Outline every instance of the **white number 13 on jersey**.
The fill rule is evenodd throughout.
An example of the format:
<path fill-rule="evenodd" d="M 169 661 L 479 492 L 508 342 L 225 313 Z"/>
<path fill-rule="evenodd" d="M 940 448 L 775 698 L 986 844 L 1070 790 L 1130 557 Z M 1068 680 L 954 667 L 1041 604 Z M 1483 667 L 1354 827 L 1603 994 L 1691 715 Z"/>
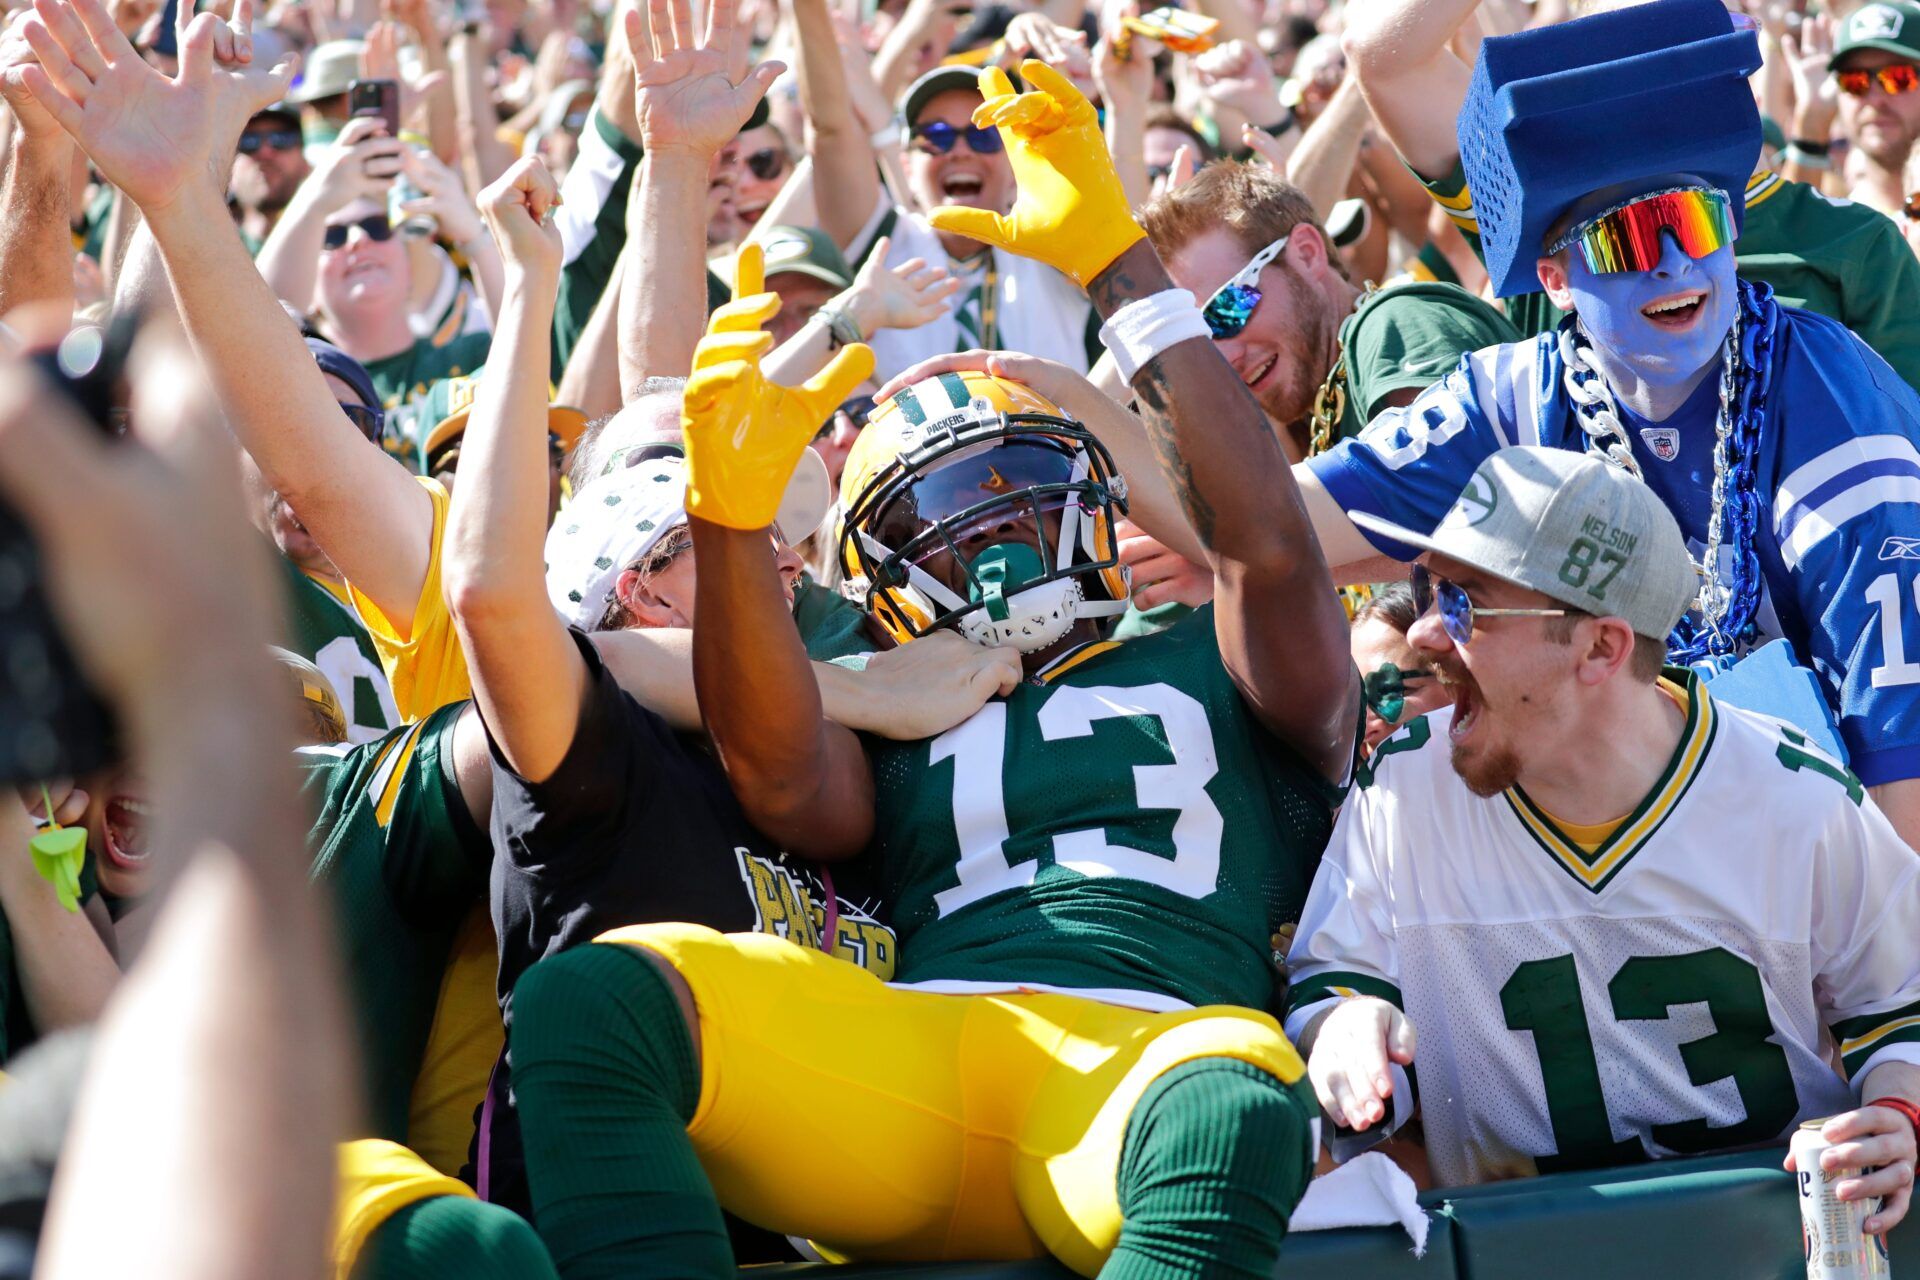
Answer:
<path fill-rule="evenodd" d="M 1158 683 L 1134 688 L 1065 686 L 1055 690 L 1036 717 L 1044 740 L 1090 737 L 1094 721 L 1151 715 L 1160 722 L 1173 758 L 1171 763 L 1134 766 L 1136 799 L 1141 809 L 1177 810 L 1172 832 L 1175 855 L 1172 859 L 1109 842 L 1101 828 L 1062 833 L 1054 837 L 1054 864 L 1087 876 L 1113 876 L 1146 882 L 1194 899 L 1210 895 L 1217 885 L 1224 823 L 1205 787 L 1218 770 L 1210 725 L 1201 702 L 1169 685 Z M 1010 835 L 1003 791 L 1007 704 L 991 703 L 967 721 L 933 740 L 929 761 L 954 760 L 953 808 L 960 854 L 956 867 L 958 885 L 934 895 L 942 916 L 998 892 L 1031 884 L 1040 865 L 1037 859 L 1010 865 L 1004 849 Z"/>

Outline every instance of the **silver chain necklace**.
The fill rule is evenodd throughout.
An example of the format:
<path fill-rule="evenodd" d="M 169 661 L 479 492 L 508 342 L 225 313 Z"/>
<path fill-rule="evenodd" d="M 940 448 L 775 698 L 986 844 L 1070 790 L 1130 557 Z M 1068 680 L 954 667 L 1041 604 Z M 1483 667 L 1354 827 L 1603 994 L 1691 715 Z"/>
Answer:
<path fill-rule="evenodd" d="M 1589 338 L 1577 317 L 1572 325 L 1559 331 L 1559 344 L 1564 366 L 1563 385 L 1575 408 L 1574 418 L 1586 436 L 1586 452 L 1644 481 L 1643 470 L 1633 454 L 1627 431 L 1618 416 L 1610 384 L 1588 355 Z M 1702 556 L 1693 562 L 1702 584 L 1695 603 L 1705 623 L 1718 633 L 1728 609 L 1729 594 L 1717 571 L 1724 528 L 1727 483 L 1730 470 L 1730 444 L 1740 346 L 1740 315 L 1738 309 L 1724 341 L 1719 383 L 1719 401 L 1715 424 L 1714 472 L 1708 526 Z"/>

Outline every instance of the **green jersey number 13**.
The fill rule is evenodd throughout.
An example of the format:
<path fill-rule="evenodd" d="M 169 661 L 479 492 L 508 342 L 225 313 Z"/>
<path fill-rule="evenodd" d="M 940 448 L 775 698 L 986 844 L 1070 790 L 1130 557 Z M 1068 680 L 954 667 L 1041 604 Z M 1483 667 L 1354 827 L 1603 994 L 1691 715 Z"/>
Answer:
<path fill-rule="evenodd" d="M 1141 881 L 1196 900 L 1212 894 L 1217 886 L 1224 826 L 1222 815 L 1205 788 L 1218 771 L 1212 732 L 1204 706 L 1195 698 L 1162 682 L 1138 687 L 1062 686 L 1053 691 L 1036 716 L 1043 741 L 1091 738 L 1094 723 L 1102 719 L 1152 717 L 1160 723 L 1172 762 L 1132 767 L 1139 807 L 1178 811 L 1171 833 L 1176 856 L 1169 858 L 1108 841 L 1106 830 L 1094 828 L 1056 834 L 1053 841 L 1054 864 L 1085 876 L 1116 877 Z M 958 884 L 934 896 L 942 917 L 991 895 L 1031 884 L 1040 866 L 1036 859 L 1010 864 L 1005 847 L 1010 835 L 1004 789 L 1009 704 L 997 701 L 932 741 L 929 763 L 954 760 L 953 810 L 960 853 L 956 868 Z"/>

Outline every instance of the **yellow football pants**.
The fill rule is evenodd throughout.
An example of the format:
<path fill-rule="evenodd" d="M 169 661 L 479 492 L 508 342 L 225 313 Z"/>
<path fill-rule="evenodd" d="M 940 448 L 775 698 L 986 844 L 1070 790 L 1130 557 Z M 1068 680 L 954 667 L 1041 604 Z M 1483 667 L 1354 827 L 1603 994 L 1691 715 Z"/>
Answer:
<path fill-rule="evenodd" d="M 816 1241 L 837 1256 L 896 1260 L 1015 1259 L 1050 1253 L 1083 1275 L 1094 1276 L 1116 1243 L 1122 1226 L 1115 1183 L 1128 1121 L 1135 1103 L 1160 1075 L 1195 1058 L 1222 1057 L 1248 1062 L 1290 1085 L 1304 1073 L 1303 1064 L 1274 1021 L 1264 1013 L 1221 1006 L 1158 1015 L 1059 994 L 944 995 L 890 987 L 853 965 L 765 934 L 723 935 L 695 925 L 646 925 L 612 931 L 597 941 L 640 946 L 667 961 L 688 982 L 698 1010 L 702 1083 L 689 1135 L 724 1207 L 759 1226 Z"/>
<path fill-rule="evenodd" d="M 375 1138 L 346 1142 L 339 1147 L 340 1171 L 335 1233 L 335 1273 L 339 1280 L 347 1280 L 373 1232 L 404 1208 L 423 1199 L 445 1195 L 473 1197 L 473 1191 L 460 1181 L 440 1173 L 415 1153 L 396 1143 Z"/>

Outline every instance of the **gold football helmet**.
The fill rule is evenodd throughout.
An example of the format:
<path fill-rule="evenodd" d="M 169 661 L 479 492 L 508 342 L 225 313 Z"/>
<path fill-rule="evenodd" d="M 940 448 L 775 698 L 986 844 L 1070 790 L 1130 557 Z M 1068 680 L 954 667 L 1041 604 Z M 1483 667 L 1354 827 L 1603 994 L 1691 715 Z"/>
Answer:
<path fill-rule="evenodd" d="M 1115 519 L 1126 512 L 1125 487 L 1105 446 L 1062 409 L 1023 384 L 977 371 L 941 374 L 911 385 L 877 407 L 849 453 L 841 483 L 846 514 L 840 549 L 847 579 L 874 618 L 900 643 L 949 625 L 981 644 L 1012 644 L 1030 653 L 1053 644 L 1080 618 L 1118 615 L 1128 607 L 1131 579 L 1117 557 Z M 965 579 L 949 586 L 955 564 Z"/>

